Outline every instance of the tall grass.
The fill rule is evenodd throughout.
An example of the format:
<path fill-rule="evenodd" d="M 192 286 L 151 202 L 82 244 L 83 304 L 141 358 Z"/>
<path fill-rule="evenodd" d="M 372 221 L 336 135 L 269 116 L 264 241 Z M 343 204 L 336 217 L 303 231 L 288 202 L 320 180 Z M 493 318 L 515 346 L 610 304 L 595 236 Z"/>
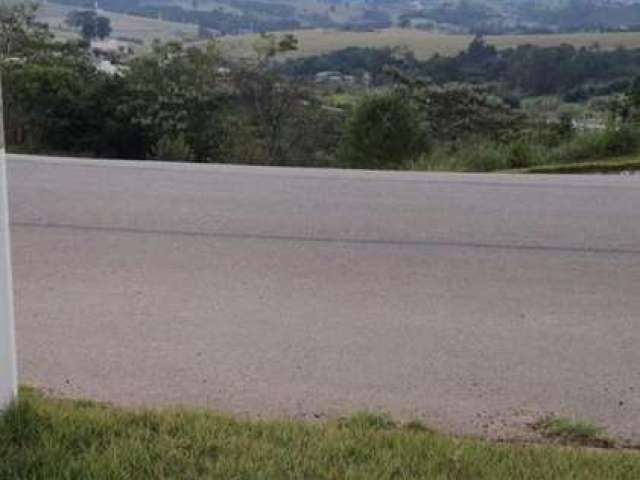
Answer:
<path fill-rule="evenodd" d="M 363 413 L 341 421 L 308 423 L 292 421 L 248 421 L 203 411 L 184 410 L 138 411 L 121 409 L 89 402 L 53 400 L 23 389 L 20 401 L 0 418 L 0 479 L 11 479 L 106 479 L 274 479 L 457 479 L 461 480 L 564 479 L 640 479 L 640 456 L 629 453 L 599 453 L 578 449 L 558 449 L 548 446 L 525 446 L 497 444 L 476 440 L 451 438 L 413 425 L 405 427 L 392 421 L 387 416 Z"/>
<path fill-rule="evenodd" d="M 558 165 L 605 159 L 640 152 L 640 128 L 632 126 L 616 128 L 608 128 L 602 131 L 577 134 L 567 140 L 551 145 L 534 138 L 527 138 L 506 142 L 497 142 L 484 139 L 471 139 L 455 146 L 441 146 L 420 158 L 411 168 L 422 170 L 444 170 L 482 172 L 526 168 L 544 165 Z"/>

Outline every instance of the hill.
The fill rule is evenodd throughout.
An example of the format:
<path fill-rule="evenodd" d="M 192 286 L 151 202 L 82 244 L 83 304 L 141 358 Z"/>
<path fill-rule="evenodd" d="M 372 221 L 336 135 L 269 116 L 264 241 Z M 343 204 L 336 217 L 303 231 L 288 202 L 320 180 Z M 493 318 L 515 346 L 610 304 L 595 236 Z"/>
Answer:
<path fill-rule="evenodd" d="M 101 10 L 100 14 L 109 18 L 113 29 L 112 38 L 123 40 L 139 45 L 143 44 L 147 45 L 155 38 L 165 41 L 172 40 L 183 40 L 196 39 L 198 32 L 197 25 L 162 20 Z M 72 6 L 48 2 L 40 5 L 38 12 L 38 19 L 44 23 L 47 23 L 55 34 L 61 37 L 77 36 L 77 33 L 65 24 L 65 18 L 69 12 L 77 9 Z"/>
<path fill-rule="evenodd" d="M 446 55 L 454 55 L 465 49 L 474 36 L 429 33 L 415 30 L 389 29 L 370 32 L 354 32 L 316 29 L 293 31 L 299 40 L 300 49 L 289 56 L 298 57 L 318 55 L 346 48 L 351 46 L 380 48 L 385 47 L 404 47 L 414 52 L 417 58 L 425 60 L 435 54 Z M 623 46 L 629 48 L 640 48 L 640 34 L 625 32 L 595 33 L 588 33 L 509 35 L 487 36 L 485 41 L 499 48 L 504 48 L 527 44 L 542 46 L 555 46 L 563 44 L 569 44 L 579 47 L 597 44 L 604 49 L 613 49 Z M 258 35 L 227 36 L 221 40 L 228 52 L 237 57 L 251 56 L 252 47 L 258 38 Z"/>

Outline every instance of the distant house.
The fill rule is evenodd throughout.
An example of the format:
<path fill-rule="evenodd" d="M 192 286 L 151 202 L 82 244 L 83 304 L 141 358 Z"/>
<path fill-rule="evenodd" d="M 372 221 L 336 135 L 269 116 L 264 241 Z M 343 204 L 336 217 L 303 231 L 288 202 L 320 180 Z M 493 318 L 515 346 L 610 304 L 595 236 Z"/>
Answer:
<path fill-rule="evenodd" d="M 355 84 L 355 77 L 351 75 L 346 75 L 340 72 L 336 71 L 323 71 L 315 74 L 315 84 L 345 84 L 350 85 Z"/>
<path fill-rule="evenodd" d="M 121 63 L 122 59 L 133 54 L 132 48 L 125 42 L 113 39 L 109 39 L 102 41 L 93 41 L 91 44 L 91 52 L 93 56 L 93 62 L 97 69 L 102 72 L 111 75 L 120 75 L 125 67 Z"/>
<path fill-rule="evenodd" d="M 586 118 L 578 118 L 571 121 L 573 129 L 584 132 L 601 131 L 606 129 L 606 123 L 602 119 L 596 118 Z"/>

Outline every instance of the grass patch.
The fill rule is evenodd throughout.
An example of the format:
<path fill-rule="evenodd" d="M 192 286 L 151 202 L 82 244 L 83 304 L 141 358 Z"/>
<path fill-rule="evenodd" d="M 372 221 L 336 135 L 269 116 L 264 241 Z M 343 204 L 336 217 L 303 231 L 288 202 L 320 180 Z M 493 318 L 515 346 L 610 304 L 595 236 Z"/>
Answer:
<path fill-rule="evenodd" d="M 605 173 L 618 173 L 628 171 L 635 171 L 640 170 L 640 158 L 631 158 L 615 159 L 591 162 L 582 162 L 559 165 L 544 165 L 517 170 L 515 172 L 524 173 L 557 174 Z"/>
<path fill-rule="evenodd" d="M 575 444 L 602 447 L 609 447 L 613 446 L 613 441 L 605 436 L 605 429 L 589 422 L 585 421 L 556 417 L 550 417 L 540 421 L 534 428 L 547 438 L 568 444 Z"/>
<path fill-rule="evenodd" d="M 555 145 L 548 145 L 534 139 L 519 139 L 506 144 L 484 139 L 470 139 L 458 146 L 440 146 L 407 167 L 419 170 L 462 171 L 481 172 L 512 170 L 527 173 L 583 173 L 612 172 L 638 169 L 640 159 L 637 155 L 640 150 L 640 131 L 636 125 L 618 129 L 608 129 L 598 132 L 578 134 Z"/>
<path fill-rule="evenodd" d="M 232 479 L 474 479 L 640 479 L 640 455 L 616 452 L 606 454 L 578 449 L 558 449 L 551 446 L 521 446 L 453 438 L 420 428 L 405 428 L 384 415 L 361 413 L 347 419 L 320 423 L 288 421 L 244 421 L 206 411 L 179 409 L 144 411 L 130 410 L 92 403 L 45 398 L 35 391 L 22 389 L 20 400 L 0 420 L 0 478 L 14 479 L 188 479 L 209 478 Z"/>

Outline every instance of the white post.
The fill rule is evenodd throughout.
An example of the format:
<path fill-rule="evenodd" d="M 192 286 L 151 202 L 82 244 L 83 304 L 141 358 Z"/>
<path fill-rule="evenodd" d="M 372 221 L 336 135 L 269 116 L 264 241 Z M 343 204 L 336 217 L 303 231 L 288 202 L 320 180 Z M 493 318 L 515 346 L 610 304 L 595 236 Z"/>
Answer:
<path fill-rule="evenodd" d="M 17 369 L 15 344 L 14 313 L 10 251 L 7 176 L 5 153 L 2 96 L 2 88 L 0 83 L 0 411 L 6 408 L 17 396 Z"/>

